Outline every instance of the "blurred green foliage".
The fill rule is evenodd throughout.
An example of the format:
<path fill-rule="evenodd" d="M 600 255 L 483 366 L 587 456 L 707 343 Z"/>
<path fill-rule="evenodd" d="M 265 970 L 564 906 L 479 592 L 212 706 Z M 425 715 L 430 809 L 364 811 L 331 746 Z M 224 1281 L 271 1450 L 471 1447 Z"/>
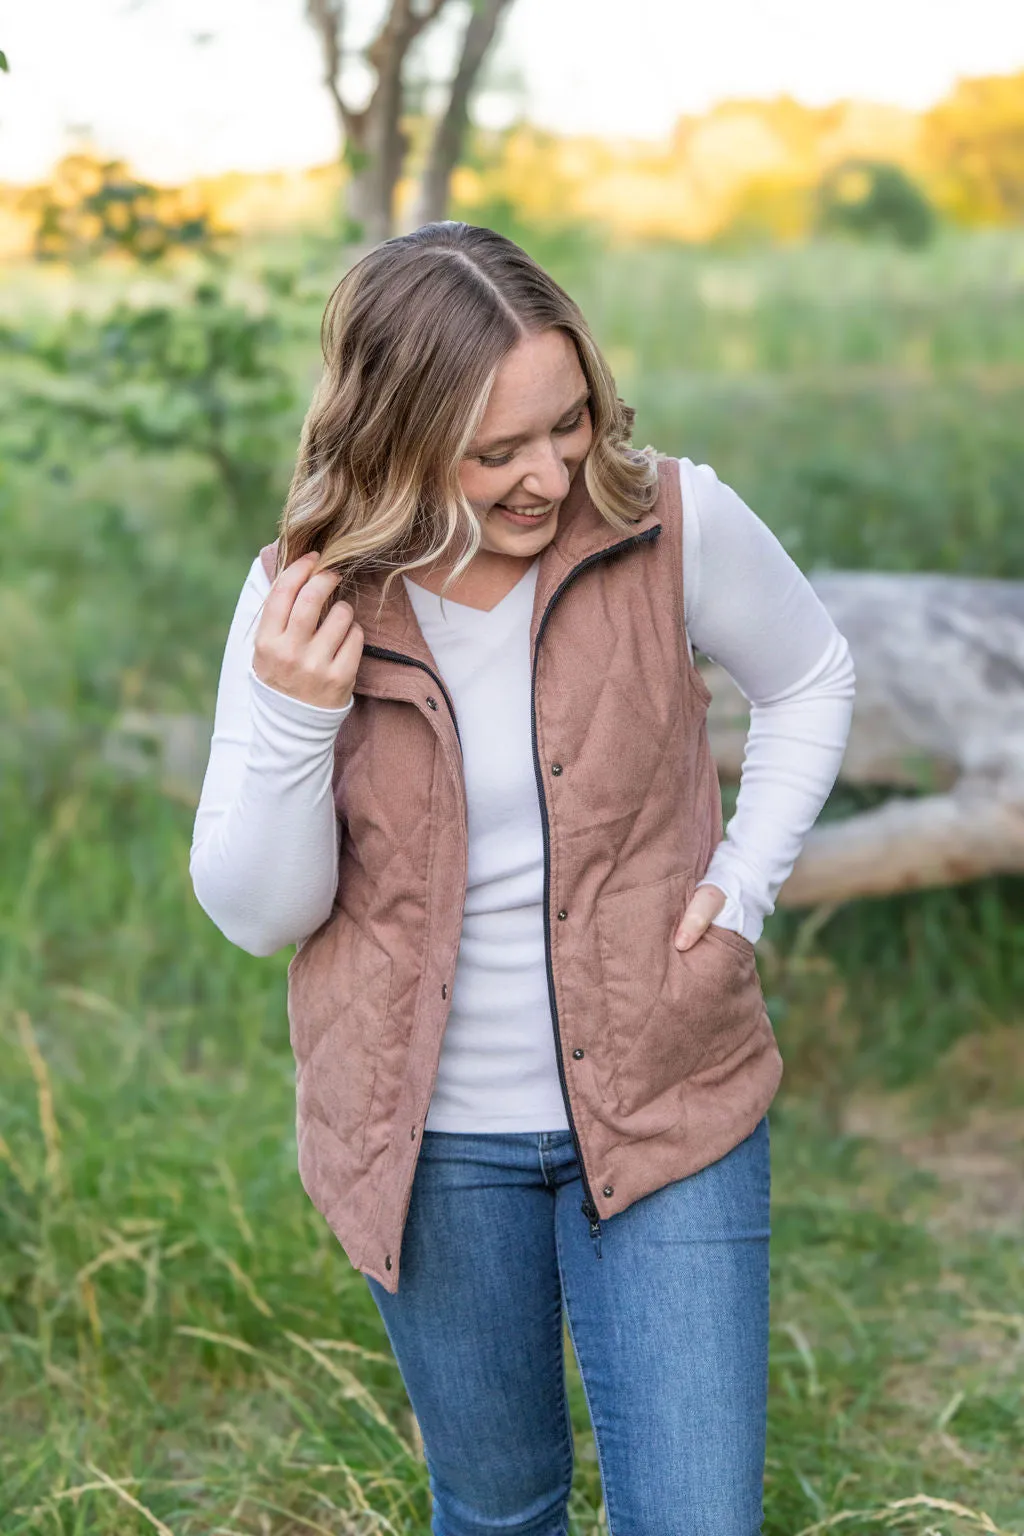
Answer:
<path fill-rule="evenodd" d="M 228 506 L 240 521 L 265 504 L 288 444 L 281 439 L 280 424 L 295 404 L 295 385 L 281 361 L 282 327 L 268 300 L 287 296 L 279 277 L 275 294 L 266 287 L 258 311 L 227 299 L 221 282 L 206 276 L 172 302 L 136 306 L 120 301 L 98 318 L 78 309 L 55 325 L 7 330 L 0 340 L 37 366 L 35 386 L 22 389 L 18 418 L 22 439 L 12 450 L 21 458 L 59 459 L 68 468 L 78 455 L 123 447 L 145 454 L 171 455 L 181 452 L 201 457 L 215 471 Z"/>
<path fill-rule="evenodd" d="M 905 170 L 898 165 L 863 159 L 851 159 L 839 163 L 824 176 L 817 191 L 817 225 L 822 233 L 845 233 L 861 238 L 888 237 L 910 248 L 924 246 L 937 233 L 938 217 L 925 193 Z"/>
<path fill-rule="evenodd" d="M 29 191 L 21 202 L 34 215 L 33 251 L 37 260 L 82 263 L 115 253 L 144 264 L 155 263 L 179 251 L 190 249 L 210 250 L 226 243 L 226 234 L 215 229 L 209 211 L 198 201 L 195 192 L 152 184 L 137 177 L 123 160 L 104 160 L 80 152 L 62 158 L 49 181 Z"/>

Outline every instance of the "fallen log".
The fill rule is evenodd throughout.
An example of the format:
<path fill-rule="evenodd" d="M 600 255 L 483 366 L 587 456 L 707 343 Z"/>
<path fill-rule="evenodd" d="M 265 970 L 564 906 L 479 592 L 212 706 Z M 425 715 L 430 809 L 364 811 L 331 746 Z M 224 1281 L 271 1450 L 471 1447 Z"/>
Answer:
<path fill-rule="evenodd" d="M 854 718 L 839 780 L 846 783 L 890 786 L 901 793 L 883 806 L 814 827 L 776 904 L 795 907 L 959 882 L 991 874 L 1024 871 L 1024 583 L 950 575 L 828 572 L 810 576 L 815 591 L 850 644 L 857 676 Z M 709 736 L 722 779 L 738 780 L 749 717 L 747 701 L 721 667 L 700 668 L 713 697 L 709 710 Z"/>

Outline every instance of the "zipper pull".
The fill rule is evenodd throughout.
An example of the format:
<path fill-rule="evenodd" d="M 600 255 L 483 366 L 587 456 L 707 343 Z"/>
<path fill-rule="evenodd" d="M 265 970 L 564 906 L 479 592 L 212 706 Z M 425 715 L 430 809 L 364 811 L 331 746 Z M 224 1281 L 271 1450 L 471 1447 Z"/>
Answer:
<path fill-rule="evenodd" d="M 581 1205 L 581 1211 L 588 1219 L 590 1236 L 596 1239 L 600 1239 L 600 1222 L 596 1208 L 589 1199 L 584 1199 Z"/>

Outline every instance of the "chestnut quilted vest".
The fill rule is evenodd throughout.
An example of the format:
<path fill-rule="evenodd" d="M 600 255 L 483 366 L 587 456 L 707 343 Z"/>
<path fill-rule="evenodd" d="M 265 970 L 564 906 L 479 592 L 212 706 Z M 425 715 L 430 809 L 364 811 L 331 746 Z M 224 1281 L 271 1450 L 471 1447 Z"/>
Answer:
<path fill-rule="evenodd" d="M 705 728 L 709 691 L 688 656 L 683 625 L 682 506 L 676 460 L 661 459 L 657 502 L 626 533 L 612 528 L 596 510 L 579 471 L 560 510 L 556 535 L 540 556 L 531 626 L 532 744 L 545 847 L 544 913 L 547 978 L 563 1094 L 583 1177 L 583 1205 L 593 1233 L 636 1200 L 719 1159 L 752 1131 L 776 1094 L 783 1067 L 764 1002 L 751 942 L 713 924 L 689 951 L 676 951 L 671 935 L 723 832 L 720 787 Z M 333 784 L 340 834 L 339 877 L 333 911 L 295 953 L 288 970 L 288 1018 L 296 1064 L 298 1161 L 302 1183 L 355 1267 L 397 1293 L 403 1232 L 451 998 L 467 880 L 467 818 L 458 721 L 400 578 L 376 621 L 382 575 L 366 579 L 351 600 L 366 640 L 355 684 L 355 704 L 337 735 Z M 267 575 L 275 577 L 277 542 L 260 551 Z"/>

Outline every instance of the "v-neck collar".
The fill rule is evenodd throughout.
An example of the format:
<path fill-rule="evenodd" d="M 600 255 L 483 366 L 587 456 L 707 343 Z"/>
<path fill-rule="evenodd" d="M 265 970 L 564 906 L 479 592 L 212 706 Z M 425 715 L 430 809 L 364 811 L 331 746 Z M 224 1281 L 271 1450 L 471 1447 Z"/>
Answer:
<path fill-rule="evenodd" d="M 473 605 L 463 604 L 446 596 L 443 600 L 445 611 L 451 606 L 463 614 L 470 614 L 481 620 L 492 617 L 518 593 L 522 592 L 524 585 L 536 574 L 539 560 L 538 554 L 516 582 L 495 605 L 488 609 L 482 609 Z M 414 588 L 417 595 L 422 593 L 426 599 L 434 599 L 440 613 L 442 600 L 440 595 L 422 586 L 403 574 L 403 580 L 410 586 Z"/>
<path fill-rule="evenodd" d="M 634 522 L 629 533 L 608 523 L 598 512 L 589 495 L 582 465 L 577 471 L 559 513 L 559 522 L 553 539 L 539 552 L 530 623 L 531 648 L 555 593 L 573 573 L 609 549 L 646 539 L 662 527 L 656 503 Z M 436 663 L 421 630 L 404 580 L 393 581 L 385 601 L 380 601 L 385 572 L 365 573 L 346 594 L 365 636 L 364 652 L 356 687 L 366 689 L 369 673 L 388 652 L 402 661 L 435 669 Z M 659 463 L 659 477 L 679 470 L 675 460 L 665 459 Z"/>

